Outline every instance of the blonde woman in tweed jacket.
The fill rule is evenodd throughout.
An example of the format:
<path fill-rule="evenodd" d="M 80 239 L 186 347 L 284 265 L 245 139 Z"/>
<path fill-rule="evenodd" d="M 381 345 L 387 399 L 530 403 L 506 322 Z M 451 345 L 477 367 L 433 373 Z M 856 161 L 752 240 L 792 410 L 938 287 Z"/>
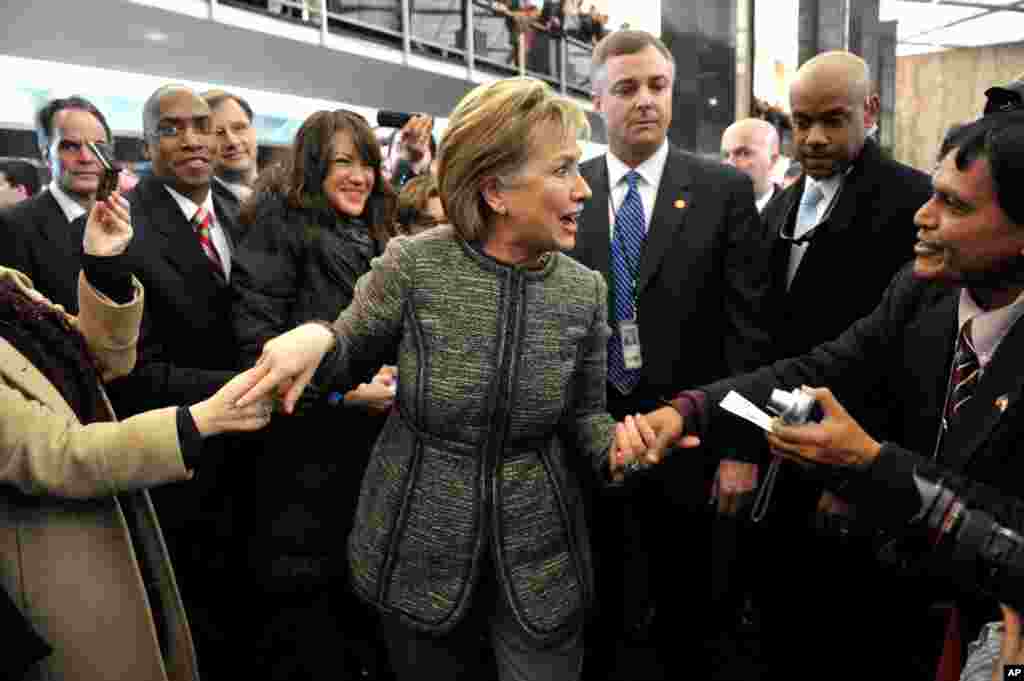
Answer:
<path fill-rule="evenodd" d="M 397 237 L 358 283 L 352 305 L 331 325 L 306 324 L 267 343 L 258 364 L 267 374 L 249 396 L 286 388 L 286 412 L 318 369 L 316 381 L 340 390 L 369 379 L 384 358 L 398 353 L 399 377 L 396 405 L 378 441 L 366 471 L 348 552 L 357 592 L 380 611 L 398 679 L 482 678 L 486 670 L 475 670 L 480 632 L 489 632 L 501 679 L 577 679 L 582 659 L 582 621 L 593 591 L 590 558 L 579 495 L 568 457 L 587 457 L 595 473 L 610 481 L 622 476 L 618 445 L 639 437 L 635 421 L 617 426 L 605 410 L 607 288 L 601 276 L 560 252 L 574 247 L 578 215 L 591 191 L 578 172 L 579 138 L 589 132 L 583 112 L 539 81 L 522 77 L 479 86 L 456 106 L 440 149 L 439 189 L 450 223 L 411 238 Z"/>

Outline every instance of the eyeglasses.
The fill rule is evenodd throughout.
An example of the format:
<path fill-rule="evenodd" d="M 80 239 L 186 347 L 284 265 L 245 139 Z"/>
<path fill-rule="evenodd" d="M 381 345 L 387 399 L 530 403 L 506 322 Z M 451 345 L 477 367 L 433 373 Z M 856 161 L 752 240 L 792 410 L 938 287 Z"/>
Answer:
<path fill-rule="evenodd" d="M 60 139 L 57 144 L 57 150 L 61 153 L 80 155 L 83 149 L 87 149 L 86 142 L 67 139 Z M 103 142 L 94 142 L 95 146 L 109 159 L 114 159 L 114 145 Z"/>
<path fill-rule="evenodd" d="M 203 135 L 211 134 L 212 130 L 211 118 L 205 116 L 185 120 L 167 121 L 162 121 L 158 123 L 155 129 L 155 135 L 164 138 L 171 138 L 180 136 L 187 130 L 191 128 L 195 133 Z"/>

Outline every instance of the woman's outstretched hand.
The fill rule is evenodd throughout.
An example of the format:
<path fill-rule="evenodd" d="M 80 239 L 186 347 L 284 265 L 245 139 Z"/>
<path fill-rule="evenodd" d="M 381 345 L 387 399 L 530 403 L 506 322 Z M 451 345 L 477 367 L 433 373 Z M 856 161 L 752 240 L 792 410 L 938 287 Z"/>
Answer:
<path fill-rule="evenodd" d="M 310 323 L 300 326 L 267 342 L 260 357 L 253 368 L 259 377 L 255 385 L 242 395 L 236 402 L 236 406 L 244 407 L 273 392 L 282 397 L 284 411 L 289 414 L 293 413 L 297 400 L 313 376 L 325 354 L 333 348 L 335 339 L 331 331 L 320 324 Z"/>

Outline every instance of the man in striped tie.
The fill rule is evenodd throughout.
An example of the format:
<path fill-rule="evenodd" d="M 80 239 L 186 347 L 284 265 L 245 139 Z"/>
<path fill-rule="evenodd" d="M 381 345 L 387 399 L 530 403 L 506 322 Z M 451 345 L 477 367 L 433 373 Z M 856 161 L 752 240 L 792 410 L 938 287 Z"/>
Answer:
<path fill-rule="evenodd" d="M 221 183 L 211 183 L 215 140 L 208 103 L 188 88 L 171 84 L 155 91 L 143 106 L 143 129 L 146 155 L 152 163 L 152 176 L 144 177 L 128 196 L 135 236 L 126 254 L 132 271 L 146 287 L 146 305 L 135 372 L 113 382 L 108 388 L 119 414 L 130 415 L 150 408 L 192 403 L 210 396 L 232 376 L 239 358 L 231 322 L 231 254 L 239 237 L 236 200 Z M 235 582 L 226 569 L 231 528 L 231 495 L 225 488 L 223 466 L 235 441 L 229 438 L 209 445 L 199 473 L 190 481 L 166 486 L 152 496 L 156 508 L 167 521 L 163 524 L 164 536 L 175 564 L 201 667 L 211 678 L 230 675 L 231 646 L 228 636 L 235 624 L 230 586 Z"/>
<path fill-rule="evenodd" d="M 963 553 L 957 513 L 945 513 L 938 534 L 924 525 L 924 500 L 916 479 L 939 480 L 968 506 L 990 513 L 996 522 L 1020 534 L 1024 526 L 1024 342 L 1024 195 L 1019 189 L 1024 172 L 1024 110 L 996 111 L 950 132 L 943 144 L 930 198 L 914 215 L 918 230 L 914 261 L 895 276 L 879 305 L 834 340 L 755 372 L 680 393 L 670 407 L 659 409 L 641 420 L 681 419 L 680 432 L 700 436 L 705 446 L 729 442 L 746 424 L 715 406 L 733 389 L 756 404 L 766 404 L 772 389 L 810 385 L 824 413 L 822 422 L 799 426 L 774 425 L 768 438 L 773 454 L 818 465 L 808 471 L 876 532 L 874 544 L 887 569 L 880 574 L 868 560 L 854 577 L 888 599 L 858 633 L 862 654 L 847 655 L 850 638 L 842 635 L 808 667 L 804 635 L 793 643 L 790 672 L 800 679 L 819 671 L 830 658 L 829 678 L 957 679 L 965 641 L 975 637 L 982 623 L 999 618 L 996 596 L 978 585 L 990 574 L 969 550 Z M 849 613 L 835 608 L 832 592 L 846 593 L 852 578 L 824 556 L 796 562 L 785 552 L 776 561 L 796 574 L 813 575 L 820 604 L 817 613 L 835 636 Z M 860 424 L 840 403 L 836 395 L 848 404 L 863 402 L 887 407 L 885 424 Z"/>
<path fill-rule="evenodd" d="M 676 74 L 674 56 L 658 38 L 643 31 L 621 30 L 609 34 L 595 49 L 592 66 L 595 106 L 606 122 L 609 152 L 583 164 L 581 171 L 594 193 L 582 212 L 574 257 L 607 277 L 609 292 L 608 409 L 617 419 L 650 410 L 678 386 L 713 380 L 757 365 L 769 350 L 763 315 L 769 282 L 769 254 L 762 244 L 752 182 L 740 172 L 681 150 L 668 141 Z M 707 465 L 696 457 L 679 457 L 656 475 L 635 475 L 627 498 L 596 497 L 592 506 L 598 598 L 602 613 L 590 637 L 596 654 L 587 656 L 596 676 L 617 677 L 607 656 L 628 636 L 639 645 L 650 645 L 651 634 L 663 632 L 668 661 L 678 660 L 684 668 L 668 675 L 701 678 L 698 668 L 708 660 L 704 638 L 708 634 L 711 526 L 708 498 L 716 464 Z M 674 550 L 651 517 L 669 517 L 695 554 L 682 565 L 672 558 Z M 665 614 L 664 626 L 652 626 L 657 612 Z M 682 607 L 692 615 L 682 620 L 675 613 Z"/>

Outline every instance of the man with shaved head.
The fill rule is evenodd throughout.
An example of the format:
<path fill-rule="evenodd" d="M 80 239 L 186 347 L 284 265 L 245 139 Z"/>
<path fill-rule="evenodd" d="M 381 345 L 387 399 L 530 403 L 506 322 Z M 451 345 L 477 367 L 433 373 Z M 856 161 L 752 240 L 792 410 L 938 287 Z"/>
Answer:
<path fill-rule="evenodd" d="M 755 199 L 759 214 L 763 212 L 768 203 L 781 189 L 770 180 L 771 170 L 779 158 L 779 137 L 774 125 L 762 119 L 749 118 L 735 122 L 726 129 L 722 136 L 721 149 L 723 162 L 736 168 L 750 177 L 754 185 Z"/>
<path fill-rule="evenodd" d="M 220 183 L 212 183 L 215 139 L 209 105 L 189 87 L 169 84 L 156 90 L 146 101 L 143 112 L 144 153 L 152 163 L 152 175 L 143 178 L 128 196 L 135 236 L 126 253 L 132 271 L 145 286 L 146 302 L 136 368 L 129 376 L 111 382 L 107 388 L 119 414 L 129 415 L 149 409 L 191 403 L 209 397 L 233 375 L 238 355 L 231 319 L 232 294 L 228 283 L 232 251 L 239 238 L 237 204 L 229 190 Z M 229 637 L 238 627 L 238 615 L 230 597 L 233 580 L 225 569 L 231 532 L 230 520 L 231 496 L 220 468 L 234 440 L 224 438 L 208 447 L 194 479 L 166 486 L 151 496 L 162 518 L 164 536 L 175 567 L 204 677 L 229 678 L 236 654 L 229 644 Z"/>
<path fill-rule="evenodd" d="M 894 274 L 912 257 L 917 230 L 912 217 L 931 195 L 929 176 L 886 157 L 866 132 L 877 122 L 879 103 L 864 60 L 848 52 L 825 52 L 802 64 L 789 91 L 795 154 L 805 173 L 773 200 L 762 215 L 766 238 L 773 244 L 775 338 L 779 359 L 803 354 L 816 345 L 835 338 L 853 322 L 873 311 Z M 787 557 L 761 573 L 766 579 L 759 594 L 766 646 L 774 673 L 793 672 L 794 632 L 802 629 L 799 647 L 815 649 L 804 672 L 825 661 L 850 660 L 847 645 L 857 631 L 864 641 L 874 641 L 871 633 L 887 595 L 884 579 L 879 590 L 867 585 L 878 575 L 870 533 L 861 530 L 846 508 L 822 492 L 821 484 L 811 482 L 797 465 L 761 462 L 760 479 L 778 475 L 758 537 L 762 550 Z M 863 423 L 883 424 L 887 406 L 868 399 L 864 404 L 846 404 Z M 845 576 L 850 587 L 837 592 L 832 586 L 837 574 Z M 829 618 L 829 627 L 807 626 L 823 615 Z"/>

